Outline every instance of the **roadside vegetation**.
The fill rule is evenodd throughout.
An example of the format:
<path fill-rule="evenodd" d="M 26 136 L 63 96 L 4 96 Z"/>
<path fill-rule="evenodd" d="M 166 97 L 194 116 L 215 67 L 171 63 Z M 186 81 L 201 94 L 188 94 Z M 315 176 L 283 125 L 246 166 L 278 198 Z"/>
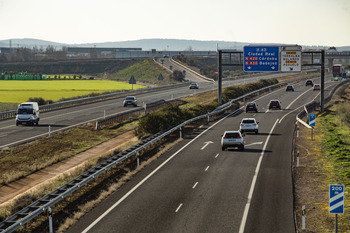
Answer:
<path fill-rule="evenodd" d="M 136 132 L 137 135 L 150 134 L 154 134 L 161 131 L 177 125 L 187 120 L 195 117 L 201 115 L 205 114 L 212 111 L 219 106 L 217 99 L 215 97 L 211 102 L 204 105 L 199 104 L 189 107 L 185 106 L 170 106 L 163 109 L 150 114 L 140 120 L 138 128 Z M 262 88 L 268 86 L 278 83 L 278 79 L 270 79 L 268 80 L 260 80 L 256 82 L 238 86 L 233 86 L 225 88 L 222 94 L 222 99 L 223 103 L 227 103 L 230 99 L 234 99 L 245 94 Z"/>
<path fill-rule="evenodd" d="M 345 186 L 344 198 L 345 202 L 344 214 L 338 214 L 338 228 L 339 232 L 350 232 L 350 214 L 348 210 L 350 206 L 350 111 L 350 87 L 348 87 L 340 98 L 335 96 L 323 113 L 317 115 L 316 126 L 314 130 L 314 140 L 311 140 L 311 130 L 303 127 L 301 129 L 301 138 L 296 141 L 297 150 L 300 151 L 300 167 L 295 170 L 296 177 L 295 181 L 296 193 L 296 205 L 297 229 L 301 232 L 301 206 L 306 205 L 306 215 L 307 221 L 306 226 L 307 232 L 333 232 L 335 224 L 335 214 L 329 214 L 328 199 L 329 201 L 329 184 L 341 184 Z"/>
<path fill-rule="evenodd" d="M 151 59 L 142 59 L 132 65 L 113 74 L 108 74 L 108 79 L 120 81 L 128 82 L 132 75 L 136 79 L 136 83 L 141 82 L 139 83 L 144 83 L 156 85 L 165 85 L 173 83 L 176 83 L 176 80 L 171 79 L 171 73 L 166 70 L 162 68 L 158 65 Z M 164 81 L 159 81 L 158 78 L 161 73 L 164 78 Z"/>
<path fill-rule="evenodd" d="M 215 75 L 215 71 L 217 71 L 217 58 L 215 57 L 205 57 L 185 56 L 182 55 L 175 57 L 175 61 L 176 60 L 190 67 L 197 72 L 207 77 L 212 79 L 217 80 L 217 76 Z M 245 74 L 241 67 L 230 67 L 226 66 L 223 70 L 223 77 L 230 77 L 237 76 Z"/>

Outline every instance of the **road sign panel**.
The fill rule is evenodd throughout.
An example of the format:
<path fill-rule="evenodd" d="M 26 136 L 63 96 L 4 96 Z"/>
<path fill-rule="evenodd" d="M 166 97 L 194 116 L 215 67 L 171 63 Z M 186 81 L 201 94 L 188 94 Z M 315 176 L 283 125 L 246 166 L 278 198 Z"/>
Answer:
<path fill-rule="evenodd" d="M 314 127 L 315 127 L 316 123 L 316 114 L 309 114 L 309 126 Z"/>
<path fill-rule="evenodd" d="M 245 46 L 244 49 L 244 63 L 243 65 L 244 71 L 249 72 L 278 72 L 279 70 L 279 47 L 269 46 Z"/>
<path fill-rule="evenodd" d="M 129 84 L 136 84 L 136 80 L 133 75 L 132 75 L 130 79 L 129 80 Z"/>
<path fill-rule="evenodd" d="M 329 213 L 334 214 L 343 214 L 344 212 L 344 185 L 329 185 Z"/>
<path fill-rule="evenodd" d="M 284 72 L 300 72 L 301 70 L 301 51 L 281 51 L 281 71 Z"/>

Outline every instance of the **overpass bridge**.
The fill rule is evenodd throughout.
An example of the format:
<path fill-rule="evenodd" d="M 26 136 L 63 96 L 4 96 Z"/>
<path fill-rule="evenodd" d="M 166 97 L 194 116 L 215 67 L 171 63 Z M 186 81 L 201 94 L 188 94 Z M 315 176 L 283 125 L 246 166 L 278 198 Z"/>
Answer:
<path fill-rule="evenodd" d="M 208 56 L 217 57 L 217 51 L 167 51 L 169 50 L 157 51 L 153 50 L 149 51 L 145 51 L 139 50 L 132 51 L 128 50 L 130 51 L 122 51 L 116 52 L 115 57 L 116 58 L 153 58 L 172 57 L 180 55 L 187 56 Z M 331 72 L 332 68 L 332 67 L 335 62 L 333 61 L 336 60 L 349 60 L 346 62 L 350 62 L 350 51 L 336 52 L 338 51 L 326 51 L 325 54 L 325 58 L 328 62 L 328 67 Z M 304 53 L 303 55 L 303 59 L 307 60 L 311 58 L 311 55 L 308 55 Z M 340 63 L 343 61 L 338 61 L 335 63 Z M 309 52 L 307 51 L 302 51 L 305 52 Z M 312 52 L 312 50 L 309 51 Z"/>

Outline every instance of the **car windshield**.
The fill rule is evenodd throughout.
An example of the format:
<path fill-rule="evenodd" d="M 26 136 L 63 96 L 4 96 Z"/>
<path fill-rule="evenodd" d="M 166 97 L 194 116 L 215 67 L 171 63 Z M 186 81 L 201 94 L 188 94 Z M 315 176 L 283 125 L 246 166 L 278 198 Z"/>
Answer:
<path fill-rule="evenodd" d="M 18 109 L 18 114 L 33 114 L 33 109 Z"/>
<path fill-rule="evenodd" d="M 271 104 L 278 104 L 278 101 L 271 101 Z"/>
<path fill-rule="evenodd" d="M 126 100 L 134 100 L 134 97 L 126 97 Z"/>
<path fill-rule="evenodd" d="M 225 136 L 227 138 L 240 138 L 241 137 L 239 133 L 226 133 Z"/>
<path fill-rule="evenodd" d="M 256 123 L 254 122 L 256 121 L 252 120 L 248 119 L 250 120 L 243 120 L 242 123 L 247 123 L 251 124 L 252 123 Z"/>
<path fill-rule="evenodd" d="M 250 103 L 246 105 L 249 107 L 254 107 L 256 105 L 254 103 Z"/>

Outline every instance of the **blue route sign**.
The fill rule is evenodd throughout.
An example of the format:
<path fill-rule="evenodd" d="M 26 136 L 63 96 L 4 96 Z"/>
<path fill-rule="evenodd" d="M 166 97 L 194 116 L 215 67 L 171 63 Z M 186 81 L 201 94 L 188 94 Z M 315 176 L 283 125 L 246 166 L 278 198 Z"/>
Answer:
<path fill-rule="evenodd" d="M 334 214 L 344 214 L 344 185 L 329 185 L 329 213 Z"/>
<path fill-rule="evenodd" d="M 243 68 L 245 72 L 278 72 L 279 70 L 279 47 L 269 46 L 245 46 L 244 49 L 244 61 Z"/>
<path fill-rule="evenodd" d="M 316 114 L 309 114 L 309 126 L 314 127 L 315 127 L 316 123 Z"/>

